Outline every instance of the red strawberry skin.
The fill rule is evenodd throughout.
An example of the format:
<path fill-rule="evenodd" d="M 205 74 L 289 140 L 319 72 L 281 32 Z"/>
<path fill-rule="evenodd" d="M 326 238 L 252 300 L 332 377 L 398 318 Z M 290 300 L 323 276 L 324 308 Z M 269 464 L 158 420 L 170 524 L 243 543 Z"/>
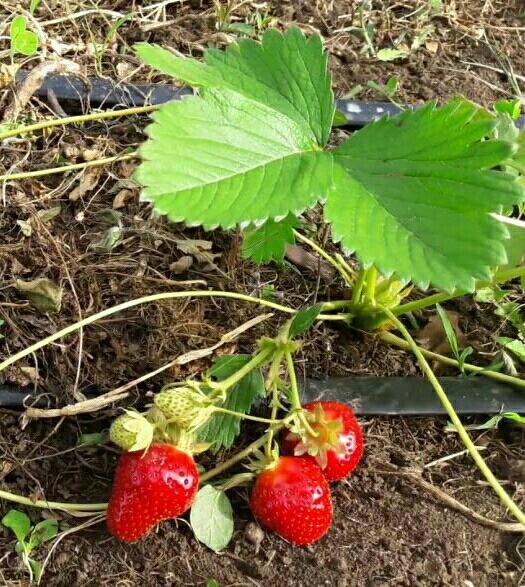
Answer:
<path fill-rule="evenodd" d="M 342 424 L 342 428 L 339 434 L 339 441 L 344 448 L 344 452 L 339 452 L 335 450 L 327 450 L 326 455 L 326 466 L 322 469 L 327 481 L 336 481 L 346 478 L 358 465 L 363 455 L 364 441 L 361 428 L 351 408 L 344 404 L 334 401 L 315 401 L 304 405 L 304 409 L 314 414 L 317 407 L 321 406 L 327 420 L 339 420 Z M 293 454 L 299 440 L 287 438 L 286 433 L 283 438 L 282 449 L 285 454 Z"/>
<path fill-rule="evenodd" d="M 154 443 L 146 451 L 128 452 L 121 455 L 116 470 L 112 492 L 107 511 L 107 527 L 111 534 L 124 542 L 133 542 L 145 535 L 154 526 L 162 520 L 178 517 L 188 510 L 194 499 L 198 489 L 199 475 L 192 457 L 174 446 L 167 444 Z"/>
<path fill-rule="evenodd" d="M 330 528 L 333 514 L 330 490 L 327 482 L 316 462 L 310 457 L 305 458 L 288 456 L 281 456 L 274 467 L 261 472 L 255 482 L 250 499 L 250 510 L 262 525 L 295 545 L 307 545 L 320 539 Z"/>

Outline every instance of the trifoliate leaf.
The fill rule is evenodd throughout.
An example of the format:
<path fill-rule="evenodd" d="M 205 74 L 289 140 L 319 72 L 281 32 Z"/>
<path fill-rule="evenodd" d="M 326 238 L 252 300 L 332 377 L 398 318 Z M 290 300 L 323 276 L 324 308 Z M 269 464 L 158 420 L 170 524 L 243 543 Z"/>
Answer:
<path fill-rule="evenodd" d="M 230 90 L 207 90 L 205 98 L 195 96 L 164 105 L 154 116 L 155 123 L 148 127 L 149 140 L 140 150 L 144 161 L 137 171 L 136 178 L 145 188 L 142 195 L 144 200 L 153 202 L 157 211 L 168 216 L 173 221 L 213 228 L 218 226 L 230 228 L 241 222 L 259 222 L 293 213 L 297 215 L 327 194 L 332 180 L 333 161 L 330 154 L 315 150 L 310 138 L 295 122 L 265 105 L 248 99 Z"/>
<path fill-rule="evenodd" d="M 299 224 L 297 218 L 293 215 L 288 215 L 286 218 L 278 222 L 274 220 L 270 219 L 261 226 L 257 228 L 247 228 L 244 232 L 244 238 L 242 252 L 243 257 L 252 259 L 255 263 L 266 263 L 272 261 L 282 261 L 284 257 L 286 245 L 295 243 L 293 231 Z"/>
<path fill-rule="evenodd" d="M 231 45 L 224 51 L 209 48 L 204 55 L 204 64 L 189 58 L 179 57 L 159 47 L 143 44 L 137 46 L 138 55 L 148 64 L 191 85 L 206 88 L 224 88 L 232 90 L 250 99 L 261 103 L 293 120 L 305 134 L 322 146 L 327 142 L 334 114 L 334 104 L 330 74 L 327 67 L 327 57 L 323 50 L 321 38 L 316 34 L 307 38 L 298 28 L 292 28 L 283 35 L 275 29 L 268 30 L 263 36 L 262 43 L 247 39 Z"/>
<path fill-rule="evenodd" d="M 260 370 L 256 368 L 229 390 L 226 401 L 220 406 L 230 410 L 242 413 L 249 413 L 253 403 L 257 397 L 265 397 L 264 379 Z M 222 447 L 229 448 L 233 443 L 240 430 L 241 423 L 240 418 L 216 412 L 198 432 L 199 441 L 213 443 L 212 449 L 215 453 Z M 253 357 L 241 354 L 218 357 L 208 374 L 220 381 L 228 377 L 245 365 Z"/>
<path fill-rule="evenodd" d="M 206 485 L 199 490 L 192 506 L 190 514 L 190 523 L 196 538 L 215 552 L 219 551 L 226 547 L 232 538 L 234 526 L 232 509 L 231 504 L 226 494 L 211 485 Z"/>
<path fill-rule="evenodd" d="M 470 291 L 474 289 L 476 279 L 491 280 L 491 269 L 506 262 L 504 242 L 508 232 L 504 225 L 489 214 L 509 208 L 523 199 L 523 190 L 510 174 L 490 169 L 506 160 L 513 151 L 512 145 L 496 140 L 483 140 L 490 135 L 494 122 L 489 114 L 464 99 L 456 99 L 440 109 L 431 104 L 417 111 L 408 111 L 394 118 L 384 118 L 353 134 L 335 153 L 335 160 L 345 169 L 334 170 L 334 186 L 325 208 L 326 217 L 332 224 L 334 239 L 340 240 L 346 249 L 353 250 L 365 265 L 374 264 L 385 276 L 394 273 L 401 279 L 412 280 L 422 287 L 432 285 L 447 290 L 459 289 Z"/>
<path fill-rule="evenodd" d="M 322 308 L 322 304 L 316 304 L 311 307 L 299 310 L 291 321 L 288 333 L 290 340 L 306 332 L 314 323 Z"/>

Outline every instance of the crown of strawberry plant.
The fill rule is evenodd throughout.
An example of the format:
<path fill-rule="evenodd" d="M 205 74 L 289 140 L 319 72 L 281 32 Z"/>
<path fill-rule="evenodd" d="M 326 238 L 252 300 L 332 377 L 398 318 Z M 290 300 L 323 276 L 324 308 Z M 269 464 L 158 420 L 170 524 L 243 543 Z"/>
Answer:
<path fill-rule="evenodd" d="M 283 35 L 274 29 L 265 33 L 261 43 L 244 39 L 222 51 L 208 48 L 202 62 L 174 54 L 156 45 L 138 44 L 137 53 L 147 64 L 199 89 L 199 94 L 161 107 L 147 131 L 149 138 L 141 150 L 143 161 L 135 177 L 144 186 L 143 198 L 172 220 L 208 229 L 244 227 L 244 254 L 259 262 L 281 259 L 298 223 L 298 215 L 318 202 L 325 202 L 324 217 L 332 226 L 333 239 L 357 255 L 363 266 L 374 265 L 383 275 L 449 290 L 473 291 L 476 280 L 490 280 L 495 269 L 507 263 L 508 227 L 494 215 L 504 213 L 523 201 L 524 189 L 517 180 L 523 148 L 517 156 L 517 137 L 495 138 L 496 116 L 460 97 L 439 108 L 435 102 L 392 118 L 383 118 L 358 131 L 333 150 L 327 149 L 335 110 L 331 79 L 320 37 L 316 35 L 307 38 L 296 28 Z"/>

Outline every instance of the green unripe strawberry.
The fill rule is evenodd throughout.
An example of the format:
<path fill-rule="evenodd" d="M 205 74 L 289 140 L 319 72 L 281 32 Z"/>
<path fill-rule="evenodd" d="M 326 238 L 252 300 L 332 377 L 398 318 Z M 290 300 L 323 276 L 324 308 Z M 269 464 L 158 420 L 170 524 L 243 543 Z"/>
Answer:
<path fill-rule="evenodd" d="M 143 450 L 149 447 L 153 439 L 154 427 L 144 416 L 137 412 L 129 411 L 114 420 L 109 431 L 110 440 L 125 451 L 132 451 Z"/>
<path fill-rule="evenodd" d="M 189 387 L 169 387 L 164 389 L 154 397 L 154 402 L 156 407 L 161 410 L 167 419 L 171 422 L 183 428 L 195 428 L 203 424 L 210 417 L 212 410 L 210 400 L 201 392 Z"/>

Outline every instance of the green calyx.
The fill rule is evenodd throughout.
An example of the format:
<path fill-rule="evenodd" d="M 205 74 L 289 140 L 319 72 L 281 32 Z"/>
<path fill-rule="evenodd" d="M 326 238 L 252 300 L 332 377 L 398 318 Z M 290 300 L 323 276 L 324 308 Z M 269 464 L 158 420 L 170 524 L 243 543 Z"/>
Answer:
<path fill-rule="evenodd" d="M 153 440 L 155 428 L 153 424 L 147 420 L 145 416 L 135 411 L 127 410 L 125 413 L 114 420 L 110 428 L 109 434 L 111 441 L 125 451 L 135 451 L 147 449 Z"/>
<path fill-rule="evenodd" d="M 154 401 L 155 406 L 161 411 L 170 424 L 174 424 L 185 429 L 196 429 L 203 425 L 209 418 L 213 411 L 213 404 L 209 397 L 196 387 L 188 386 L 181 387 L 167 386 L 161 392 L 155 396 Z"/>
<path fill-rule="evenodd" d="M 294 450 L 294 455 L 299 456 L 308 455 L 316 458 L 321 468 L 325 468 L 327 463 L 327 451 L 344 452 L 344 447 L 341 443 L 340 439 L 340 435 L 343 425 L 339 419 L 335 420 L 327 418 L 322 406 L 318 405 L 313 413 L 305 411 L 303 412 L 309 425 L 308 427 L 304 427 L 304 421 L 299 418 L 296 419 L 286 436 L 286 440 L 297 440 L 299 441 Z"/>

